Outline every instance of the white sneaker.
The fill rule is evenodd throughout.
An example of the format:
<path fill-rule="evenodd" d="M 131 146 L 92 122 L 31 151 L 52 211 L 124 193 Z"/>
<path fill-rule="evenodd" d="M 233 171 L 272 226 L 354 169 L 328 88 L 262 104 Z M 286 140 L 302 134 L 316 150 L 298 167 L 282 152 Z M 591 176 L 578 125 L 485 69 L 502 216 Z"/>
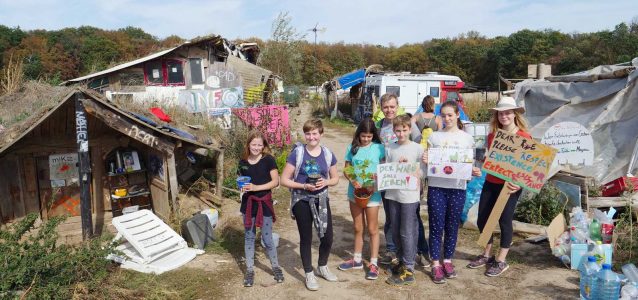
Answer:
<path fill-rule="evenodd" d="M 331 273 L 327 266 L 319 266 L 317 269 L 318 275 L 328 281 L 332 282 L 336 282 L 339 280 L 338 279 L 335 275 Z"/>
<path fill-rule="evenodd" d="M 316 277 L 315 276 L 314 272 L 308 272 L 310 273 L 306 273 L 305 286 L 306 284 L 307 289 L 312 291 L 316 291 L 319 289 L 319 285 Z"/>

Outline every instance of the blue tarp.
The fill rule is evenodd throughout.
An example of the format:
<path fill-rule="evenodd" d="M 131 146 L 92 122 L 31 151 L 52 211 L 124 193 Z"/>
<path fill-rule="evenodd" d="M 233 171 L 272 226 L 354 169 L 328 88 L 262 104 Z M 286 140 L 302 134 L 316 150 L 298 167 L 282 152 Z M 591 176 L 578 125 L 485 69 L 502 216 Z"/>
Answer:
<path fill-rule="evenodd" d="M 342 89 L 347 89 L 353 86 L 365 81 L 365 69 L 360 69 L 346 74 L 338 78 L 337 80 Z"/>

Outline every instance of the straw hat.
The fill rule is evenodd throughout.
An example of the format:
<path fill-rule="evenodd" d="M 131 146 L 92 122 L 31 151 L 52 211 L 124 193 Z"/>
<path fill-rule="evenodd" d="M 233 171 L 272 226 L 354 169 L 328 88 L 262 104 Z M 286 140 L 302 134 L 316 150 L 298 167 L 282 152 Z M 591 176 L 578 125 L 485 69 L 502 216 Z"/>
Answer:
<path fill-rule="evenodd" d="M 520 112 L 518 113 L 522 113 L 526 112 L 524 107 L 517 106 L 515 99 L 511 97 L 502 97 L 501 99 L 494 108 L 490 108 L 491 111 L 498 111 L 515 110 Z"/>

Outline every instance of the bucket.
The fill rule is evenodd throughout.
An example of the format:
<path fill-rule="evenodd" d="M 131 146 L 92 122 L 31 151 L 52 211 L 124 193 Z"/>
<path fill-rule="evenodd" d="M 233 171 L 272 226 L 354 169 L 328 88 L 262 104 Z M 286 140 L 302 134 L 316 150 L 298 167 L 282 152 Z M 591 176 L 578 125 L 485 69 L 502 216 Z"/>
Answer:
<path fill-rule="evenodd" d="M 236 178 L 237 185 L 239 190 L 241 190 L 246 184 L 251 182 L 251 177 L 247 176 L 240 176 Z"/>

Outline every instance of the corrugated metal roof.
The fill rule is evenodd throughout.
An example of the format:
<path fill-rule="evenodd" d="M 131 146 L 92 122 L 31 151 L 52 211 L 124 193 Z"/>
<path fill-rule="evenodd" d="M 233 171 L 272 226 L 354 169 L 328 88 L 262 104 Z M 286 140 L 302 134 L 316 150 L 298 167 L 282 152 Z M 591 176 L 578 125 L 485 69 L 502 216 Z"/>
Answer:
<path fill-rule="evenodd" d="M 122 64 L 116 66 L 105 70 L 77 78 L 68 80 L 67 82 L 63 83 L 64 84 L 68 82 L 78 82 L 82 81 L 103 75 L 108 74 L 112 72 L 124 69 L 141 63 L 155 59 L 173 51 L 181 46 L 180 46 L 158 52 L 139 59 Z"/>

